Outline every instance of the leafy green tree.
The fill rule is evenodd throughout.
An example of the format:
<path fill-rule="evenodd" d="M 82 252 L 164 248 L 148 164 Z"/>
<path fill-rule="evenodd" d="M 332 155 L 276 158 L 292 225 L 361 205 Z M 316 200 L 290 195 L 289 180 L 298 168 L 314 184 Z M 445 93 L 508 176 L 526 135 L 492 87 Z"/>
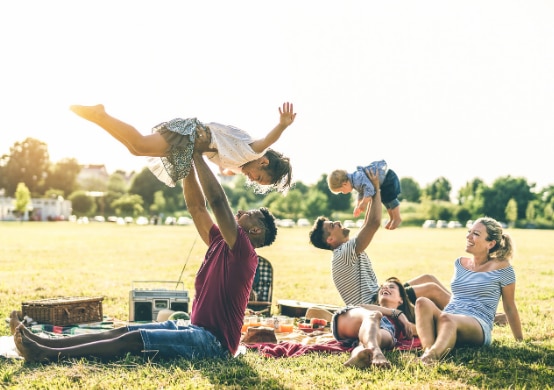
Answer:
<path fill-rule="evenodd" d="M 425 194 L 432 200 L 437 200 L 450 201 L 451 184 L 445 177 L 440 177 L 427 186 L 424 190 Z"/>
<path fill-rule="evenodd" d="M 135 194 L 126 194 L 116 200 L 112 202 L 111 206 L 116 212 L 117 216 L 129 216 L 136 217 L 140 215 L 144 212 L 143 201 L 142 196 Z"/>
<path fill-rule="evenodd" d="M 483 202 L 483 214 L 494 218 L 500 221 L 505 221 L 506 217 L 505 213 L 506 207 L 510 199 L 514 199 L 517 204 L 518 216 L 518 220 L 527 218 L 525 214 L 529 202 L 535 199 L 535 195 L 531 191 L 531 187 L 524 178 L 514 178 L 507 176 L 495 180 L 491 188 L 484 188 L 482 192 Z"/>
<path fill-rule="evenodd" d="M 7 195 L 11 196 L 15 193 L 18 183 L 23 182 L 27 187 L 33 196 L 40 196 L 43 192 L 46 178 L 48 174 L 48 169 L 50 164 L 48 151 L 46 143 L 32 138 L 28 138 L 22 142 L 16 142 L 10 149 L 9 155 L 2 156 L 5 165 L 3 170 L 5 186 Z"/>
<path fill-rule="evenodd" d="M 517 221 L 518 210 L 517 207 L 517 202 L 512 197 L 508 202 L 508 203 L 505 210 L 506 220 L 509 224 L 510 226 L 514 226 Z"/>
<path fill-rule="evenodd" d="M 543 213 L 545 219 L 550 222 L 553 222 L 554 218 L 554 202 L 552 202 L 547 204 L 546 204 L 544 208 Z"/>
<path fill-rule="evenodd" d="M 125 172 L 118 170 L 109 176 L 106 191 L 103 198 L 104 206 L 104 210 L 106 214 L 111 215 L 116 211 L 111 208 L 111 204 L 117 199 L 127 193 L 127 188 L 128 186 L 126 178 Z"/>
<path fill-rule="evenodd" d="M 470 211 L 464 207 L 460 207 L 456 213 L 456 216 L 457 220 L 464 224 L 469 220 L 472 218 Z"/>
<path fill-rule="evenodd" d="M 309 186 L 300 181 L 298 181 L 294 183 L 293 189 L 295 189 L 299 191 L 303 194 L 307 194 L 310 188 Z"/>
<path fill-rule="evenodd" d="M 163 195 L 163 191 L 160 190 L 155 193 L 154 194 L 154 201 L 152 205 L 150 206 L 150 210 L 151 214 L 158 214 L 164 211 L 165 211 L 166 203 L 165 199 Z"/>
<path fill-rule="evenodd" d="M 304 214 L 306 218 L 313 220 L 322 215 L 329 215 L 328 199 L 326 195 L 320 191 L 315 188 L 311 188 L 306 197 L 304 203 Z"/>
<path fill-rule="evenodd" d="M 327 174 L 323 174 L 320 179 L 315 185 L 316 189 L 325 195 L 327 199 L 327 211 L 344 211 L 352 209 L 353 199 L 351 194 L 333 194 L 329 189 L 327 181 Z"/>
<path fill-rule="evenodd" d="M 233 209 L 251 209 L 262 203 L 264 198 L 267 195 L 256 194 L 253 189 L 247 185 L 246 177 L 243 175 L 235 175 L 229 184 L 224 184 L 223 187 L 229 201 Z M 247 208 L 244 208 L 245 204 Z"/>
<path fill-rule="evenodd" d="M 87 192 L 83 190 L 79 190 L 70 194 L 68 198 L 72 203 L 73 213 L 78 216 L 86 216 L 94 214 L 96 210 L 96 204 L 93 198 L 87 195 Z"/>
<path fill-rule="evenodd" d="M 476 178 L 471 181 L 466 183 L 458 192 L 458 201 L 460 205 L 470 206 L 471 202 L 475 198 L 477 191 L 480 187 L 484 186 L 485 184 L 482 179 Z"/>
<path fill-rule="evenodd" d="M 14 211 L 22 217 L 25 213 L 31 203 L 31 194 L 24 182 L 19 182 L 15 194 L 15 206 Z"/>
<path fill-rule="evenodd" d="M 298 219 L 301 214 L 302 216 L 303 207 L 303 203 L 302 201 L 303 197 L 302 193 L 298 190 L 293 189 L 288 192 L 286 196 L 281 196 L 277 199 L 271 204 L 271 211 L 279 218 L 285 218 Z"/>
<path fill-rule="evenodd" d="M 143 202 L 144 206 L 148 209 L 150 205 L 154 203 L 154 193 L 157 191 L 163 191 L 164 187 L 168 187 L 163 183 L 157 179 L 146 166 L 140 173 L 136 174 L 129 189 L 129 194 L 135 194 L 140 196 Z"/>
<path fill-rule="evenodd" d="M 81 167 L 75 158 L 66 158 L 52 165 L 50 169 L 50 172 L 46 178 L 45 183 L 45 187 L 48 189 L 56 189 L 62 191 L 62 196 L 66 197 L 77 189 L 77 177 L 81 169 Z"/>
<path fill-rule="evenodd" d="M 532 201 L 528 203 L 527 208 L 525 212 L 527 222 L 530 223 L 534 222 L 536 218 L 536 201 Z"/>
<path fill-rule="evenodd" d="M 409 202 L 413 202 L 418 203 L 420 202 L 421 194 L 421 189 L 419 185 L 413 178 L 410 177 L 400 178 L 401 192 L 402 193 L 398 196 L 400 200 L 405 200 Z"/>

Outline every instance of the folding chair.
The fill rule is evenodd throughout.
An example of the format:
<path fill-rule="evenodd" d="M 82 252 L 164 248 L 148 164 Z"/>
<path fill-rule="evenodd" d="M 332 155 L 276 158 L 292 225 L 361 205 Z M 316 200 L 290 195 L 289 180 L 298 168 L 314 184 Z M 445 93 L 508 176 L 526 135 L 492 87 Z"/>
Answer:
<path fill-rule="evenodd" d="M 271 315 L 273 280 L 273 268 L 270 262 L 262 256 L 258 256 L 258 264 L 252 287 L 252 291 L 250 297 L 247 307 L 256 312 L 262 314 Z"/>

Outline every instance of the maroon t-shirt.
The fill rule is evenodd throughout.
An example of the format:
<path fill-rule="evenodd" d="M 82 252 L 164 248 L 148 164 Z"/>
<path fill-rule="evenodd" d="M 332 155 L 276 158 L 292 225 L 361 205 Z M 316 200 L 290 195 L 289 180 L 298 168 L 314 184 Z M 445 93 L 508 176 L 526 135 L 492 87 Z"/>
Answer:
<path fill-rule="evenodd" d="M 195 283 L 195 294 L 191 314 L 191 323 L 204 328 L 214 334 L 221 343 L 234 355 L 239 346 L 243 321 L 257 265 L 257 255 L 246 232 L 239 226 L 236 242 L 232 251 L 224 240 L 217 225 L 213 225 L 210 231 L 210 244 L 204 260 L 196 276 Z"/>

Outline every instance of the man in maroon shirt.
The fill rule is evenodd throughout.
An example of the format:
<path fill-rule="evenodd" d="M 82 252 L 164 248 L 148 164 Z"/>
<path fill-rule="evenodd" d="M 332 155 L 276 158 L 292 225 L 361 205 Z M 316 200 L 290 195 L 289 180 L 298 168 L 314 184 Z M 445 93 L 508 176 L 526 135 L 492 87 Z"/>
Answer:
<path fill-rule="evenodd" d="M 273 215 L 265 208 L 239 212 L 234 216 L 221 185 L 200 154 L 196 152 L 193 157 L 195 167 L 183 181 L 184 195 L 187 206 L 200 236 L 209 247 L 195 280 L 195 296 L 192 306 L 191 325 L 179 326 L 173 321 L 140 325 L 133 325 L 95 334 L 88 334 L 59 339 L 45 339 L 33 334 L 20 323 L 16 311 L 12 312 L 10 325 L 18 349 L 27 361 L 49 362 L 67 358 L 92 357 L 107 359 L 122 357 L 129 353 L 135 355 L 148 354 L 165 358 L 182 357 L 190 359 L 195 358 L 226 357 L 235 355 L 239 346 L 242 324 L 257 264 L 256 248 L 270 245 L 274 242 L 277 232 Z M 216 224 L 207 210 L 206 200 L 214 213 Z"/>

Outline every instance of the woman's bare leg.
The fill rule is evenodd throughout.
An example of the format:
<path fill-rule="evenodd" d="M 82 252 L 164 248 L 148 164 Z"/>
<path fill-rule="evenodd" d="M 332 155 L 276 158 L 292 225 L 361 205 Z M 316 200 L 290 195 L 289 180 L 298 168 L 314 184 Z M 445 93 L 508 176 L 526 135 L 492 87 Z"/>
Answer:
<path fill-rule="evenodd" d="M 142 135 L 136 128 L 113 117 L 106 113 L 104 106 L 100 105 L 90 106 L 72 105 L 70 108 L 73 112 L 85 119 L 100 126 L 116 139 L 122 143 L 133 155 L 140 156 L 162 157 L 167 155 L 169 146 L 163 137 L 159 133 L 155 133 L 148 135 Z"/>
<path fill-rule="evenodd" d="M 421 357 L 422 364 L 433 364 L 452 350 L 458 344 L 469 345 L 473 345 L 477 346 L 482 344 L 484 340 L 483 330 L 477 320 L 471 317 L 462 315 L 456 315 L 447 313 L 443 313 L 438 317 L 437 330 L 437 336 L 434 344 L 428 349 L 424 353 Z"/>
<path fill-rule="evenodd" d="M 63 348 L 55 348 L 43 346 L 28 338 L 23 330 L 23 325 L 19 325 L 14 335 L 14 339 L 16 346 L 27 362 L 50 362 L 69 358 L 92 357 L 103 359 L 111 359 L 124 356 L 128 353 L 135 355 L 139 355 L 144 348 L 141 336 L 139 331 L 128 332 L 114 339 L 104 340 Z"/>
<path fill-rule="evenodd" d="M 423 347 L 425 351 L 435 343 L 437 333 L 436 324 L 441 313 L 437 306 L 428 298 L 421 297 L 417 299 L 415 307 L 416 325 L 417 334 L 421 341 Z"/>
<path fill-rule="evenodd" d="M 372 366 L 382 368 L 390 368 L 390 363 L 383 354 L 381 347 L 392 347 L 392 338 L 388 332 L 380 329 L 380 321 L 382 317 L 382 313 L 375 311 L 368 311 L 360 327 L 358 338 L 360 343 L 352 352 L 351 358 L 344 364 L 347 366 L 352 366 L 360 368 L 366 368 Z"/>

